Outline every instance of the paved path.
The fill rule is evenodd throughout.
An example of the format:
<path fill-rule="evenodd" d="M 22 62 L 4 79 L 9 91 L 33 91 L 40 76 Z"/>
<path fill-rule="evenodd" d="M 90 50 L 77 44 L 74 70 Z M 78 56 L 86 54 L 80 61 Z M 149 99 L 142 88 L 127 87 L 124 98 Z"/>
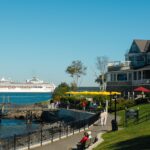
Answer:
<path fill-rule="evenodd" d="M 81 132 L 76 134 L 75 134 L 71 136 L 65 138 L 46 145 L 43 145 L 42 147 L 38 147 L 32 149 L 34 150 L 70 150 L 70 148 L 75 148 L 77 143 L 80 141 L 83 136 L 83 132 Z M 114 117 L 112 115 L 108 115 L 107 125 L 105 126 L 101 126 L 99 122 L 98 121 L 86 131 L 89 131 L 89 129 L 92 133 L 92 137 L 94 137 L 98 135 L 100 137 L 98 137 L 99 139 L 97 143 L 96 141 L 96 143 L 87 149 L 92 150 L 93 147 L 98 145 L 102 140 L 100 136 L 101 136 L 101 134 L 107 131 L 110 131 L 111 129 L 111 121 Z"/>

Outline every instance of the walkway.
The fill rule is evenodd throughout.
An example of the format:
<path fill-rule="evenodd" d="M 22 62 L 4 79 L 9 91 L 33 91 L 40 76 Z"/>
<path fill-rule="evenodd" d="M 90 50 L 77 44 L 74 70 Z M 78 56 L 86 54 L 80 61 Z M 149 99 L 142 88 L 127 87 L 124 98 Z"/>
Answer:
<path fill-rule="evenodd" d="M 41 147 L 32 148 L 32 150 L 70 150 L 70 148 L 75 148 L 78 141 L 80 141 L 80 140 L 83 136 L 83 132 L 82 132 L 75 134 L 71 136 L 69 136 L 65 138 L 46 145 L 44 145 Z M 98 121 L 92 126 L 87 130 L 90 130 L 92 133 L 92 137 L 94 137 L 98 135 L 100 135 L 105 132 L 111 130 L 111 121 L 113 118 L 113 116 L 109 114 L 108 116 L 107 125 L 105 126 L 101 126 L 99 122 Z M 99 136 L 98 139 L 99 137 L 98 143 L 97 141 L 93 146 L 89 147 L 88 150 L 91 150 L 93 147 L 95 144 L 95 146 L 99 144 L 102 140 L 102 138 L 101 140 Z"/>

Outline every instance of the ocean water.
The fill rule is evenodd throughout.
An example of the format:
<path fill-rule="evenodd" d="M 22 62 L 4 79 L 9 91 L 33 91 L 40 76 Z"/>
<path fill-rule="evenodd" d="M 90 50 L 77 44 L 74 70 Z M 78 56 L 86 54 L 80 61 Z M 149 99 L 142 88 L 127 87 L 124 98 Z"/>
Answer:
<path fill-rule="evenodd" d="M 49 100 L 52 98 L 52 93 L 0 93 L 0 103 L 9 103 L 22 105 L 27 104 L 32 104 L 44 101 Z"/>
<path fill-rule="evenodd" d="M 14 136 L 15 133 L 16 135 L 28 133 L 28 132 L 33 131 L 40 128 L 40 124 L 34 123 L 32 123 L 29 127 L 26 123 L 25 120 L 9 119 L 2 119 L 0 123 L 0 138 L 4 138 Z"/>
<path fill-rule="evenodd" d="M 0 93 L 0 103 L 9 103 L 19 105 L 25 105 L 32 104 L 44 101 L 50 100 L 52 96 L 52 93 Z M 0 123 L 0 138 L 2 138 L 12 136 L 15 134 L 22 134 L 26 133 L 30 131 L 36 130 L 40 125 L 36 123 L 32 123 L 31 126 L 27 126 L 25 120 L 9 119 L 2 119 Z"/>

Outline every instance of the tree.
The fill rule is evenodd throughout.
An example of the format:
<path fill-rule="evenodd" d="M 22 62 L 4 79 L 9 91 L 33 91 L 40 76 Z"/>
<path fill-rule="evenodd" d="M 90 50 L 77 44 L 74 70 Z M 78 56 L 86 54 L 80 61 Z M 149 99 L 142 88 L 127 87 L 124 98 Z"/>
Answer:
<path fill-rule="evenodd" d="M 99 72 L 99 76 L 96 78 L 95 82 L 99 83 L 100 87 L 100 90 L 104 91 L 105 89 L 106 91 L 106 80 L 105 75 L 107 71 L 108 58 L 104 56 L 100 56 L 102 57 L 97 57 L 96 66 Z"/>
<path fill-rule="evenodd" d="M 99 83 L 101 86 L 102 82 L 102 75 L 99 75 L 95 80 L 95 82 Z"/>
<path fill-rule="evenodd" d="M 58 84 L 58 88 L 57 86 L 54 91 L 52 96 L 54 100 L 60 100 L 61 97 L 64 96 L 65 93 L 69 91 L 70 91 L 70 86 L 66 83 L 65 82 L 61 83 L 59 86 Z"/>
<path fill-rule="evenodd" d="M 87 69 L 83 64 L 81 61 L 77 60 L 75 61 L 73 61 L 71 65 L 67 67 L 66 71 L 69 75 L 70 73 L 70 75 L 73 79 L 73 83 L 71 84 L 78 86 L 78 81 L 81 76 L 86 74 L 86 69 Z"/>
<path fill-rule="evenodd" d="M 73 91 L 77 91 L 77 87 L 76 83 L 72 82 L 70 86 L 72 92 Z"/>
<path fill-rule="evenodd" d="M 104 75 L 104 77 L 101 75 L 100 75 L 95 79 L 95 83 L 96 82 L 100 85 L 100 89 L 101 91 L 105 91 L 106 89 L 106 75 Z"/>

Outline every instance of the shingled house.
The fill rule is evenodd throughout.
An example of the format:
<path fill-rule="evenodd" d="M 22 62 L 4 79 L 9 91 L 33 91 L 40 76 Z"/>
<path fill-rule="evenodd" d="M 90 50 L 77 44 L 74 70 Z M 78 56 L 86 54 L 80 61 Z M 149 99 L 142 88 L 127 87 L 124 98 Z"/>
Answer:
<path fill-rule="evenodd" d="M 128 92 L 132 92 L 134 88 L 139 87 L 137 86 L 142 86 L 146 87 L 150 89 L 150 40 L 133 40 L 133 41 L 128 53 L 125 56 L 125 61 L 123 62 L 115 62 L 117 61 L 108 64 L 107 81 L 107 90 L 110 91 L 115 91 L 113 90 L 124 92 L 124 91 Z"/>

